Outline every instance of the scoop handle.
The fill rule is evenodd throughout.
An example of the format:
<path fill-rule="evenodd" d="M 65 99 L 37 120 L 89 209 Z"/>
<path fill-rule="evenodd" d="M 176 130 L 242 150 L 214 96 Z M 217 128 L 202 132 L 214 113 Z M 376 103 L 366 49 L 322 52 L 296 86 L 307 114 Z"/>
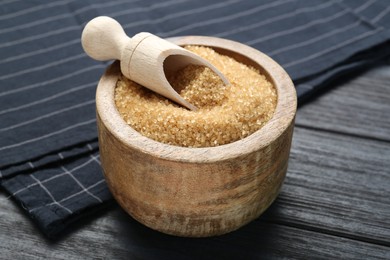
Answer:
<path fill-rule="evenodd" d="M 122 52 L 126 45 L 131 39 L 131 38 L 127 36 L 122 27 L 117 21 L 109 17 L 105 16 L 100 16 L 93 19 L 87 23 L 83 31 L 81 36 L 81 40 L 82 46 L 87 55 L 96 60 L 105 61 L 115 59 L 120 60 Z"/>

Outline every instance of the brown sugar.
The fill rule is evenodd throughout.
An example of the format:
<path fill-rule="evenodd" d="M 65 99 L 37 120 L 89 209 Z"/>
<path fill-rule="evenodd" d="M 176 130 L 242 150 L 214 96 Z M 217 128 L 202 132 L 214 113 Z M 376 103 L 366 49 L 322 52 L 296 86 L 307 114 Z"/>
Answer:
<path fill-rule="evenodd" d="M 273 115 L 277 101 L 276 89 L 260 72 L 229 57 L 219 54 L 210 48 L 198 46 L 189 46 L 185 48 L 206 59 L 221 71 L 230 81 L 231 85 L 225 86 L 219 77 L 207 67 L 199 66 L 188 66 L 168 78 L 169 83 L 179 92 L 182 97 L 197 107 L 197 111 L 188 110 L 122 76 L 117 83 L 115 94 L 115 101 L 118 111 L 127 124 L 146 137 L 168 144 L 187 147 L 208 147 L 221 145 L 233 142 L 248 136 L 261 128 Z"/>

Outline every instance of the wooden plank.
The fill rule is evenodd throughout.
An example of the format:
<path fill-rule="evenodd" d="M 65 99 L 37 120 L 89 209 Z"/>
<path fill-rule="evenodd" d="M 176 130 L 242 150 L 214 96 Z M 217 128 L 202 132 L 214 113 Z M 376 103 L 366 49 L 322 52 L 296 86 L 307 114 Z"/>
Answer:
<path fill-rule="evenodd" d="M 22 209 L 0 192 L 0 258 L 8 259 L 21 258 L 77 259 L 94 258 L 124 259 L 155 258 L 163 259 L 188 258 L 269 258 L 335 258 L 390 259 L 390 179 L 389 112 L 389 94 L 387 84 L 390 77 L 390 71 L 388 67 L 369 73 L 335 90 L 298 110 L 297 124 L 302 127 L 296 127 L 286 182 L 278 199 L 264 215 L 240 230 L 224 236 L 202 239 L 190 239 L 168 236 L 151 230 L 136 222 L 116 207 L 93 220 L 89 219 L 70 229 L 67 237 L 55 242 L 46 241 L 29 218 L 24 215 Z"/>
<path fill-rule="evenodd" d="M 103 257 L 119 259 L 128 257 L 153 258 L 159 256 L 163 258 L 183 258 L 189 256 L 202 257 L 206 251 L 210 258 L 236 256 L 247 258 L 255 258 L 261 256 L 281 258 L 302 258 L 315 256 L 320 258 L 339 257 L 388 258 L 390 250 L 390 236 L 389 177 L 388 170 L 390 165 L 388 144 L 384 142 L 297 128 L 294 135 L 291 159 L 286 181 L 279 198 L 263 217 L 236 232 L 224 236 L 206 239 L 186 239 L 168 236 L 151 230 L 137 223 L 117 208 L 100 218 L 84 226 L 80 230 L 72 231 L 70 235 L 57 243 L 51 243 L 43 239 L 31 222 L 11 200 L 0 199 L 0 227 L 1 251 L 11 255 L 16 253 L 19 257 L 47 257 L 65 259 L 74 259 L 96 257 Z"/>
<path fill-rule="evenodd" d="M 1 259 L 39 259 L 43 258 L 56 259 L 90 259 L 95 258 L 102 259 L 191 259 L 195 258 L 208 259 L 257 259 L 261 258 L 288 259 L 320 258 L 327 259 L 336 257 L 347 258 L 359 257 L 365 259 L 373 258 L 378 259 L 387 259 L 390 255 L 387 247 L 339 237 L 266 222 L 262 220 L 253 222 L 239 230 L 223 236 L 197 239 L 174 237 L 149 229 L 138 223 L 116 206 L 112 208 L 102 216 L 85 225 L 80 229 L 73 229 L 69 235 L 58 241 L 54 242 L 48 241 L 39 233 L 31 222 L 12 201 L 5 199 L 1 193 L 0 202 L 1 213 L 0 230 L 0 245 Z"/>
<path fill-rule="evenodd" d="M 277 201 L 269 212 L 267 218 L 276 222 L 319 231 L 390 246 L 390 148 L 387 142 L 366 139 L 318 131 L 296 128 L 294 133 L 292 149 L 287 177 L 281 193 Z"/>
<path fill-rule="evenodd" d="M 314 101 L 303 106 L 298 109 L 296 120 L 296 125 L 314 128 L 318 128 L 333 131 L 347 133 L 355 135 L 390 141 L 390 89 L 389 85 L 390 79 L 390 65 L 371 71 L 351 81 L 331 90 Z"/>

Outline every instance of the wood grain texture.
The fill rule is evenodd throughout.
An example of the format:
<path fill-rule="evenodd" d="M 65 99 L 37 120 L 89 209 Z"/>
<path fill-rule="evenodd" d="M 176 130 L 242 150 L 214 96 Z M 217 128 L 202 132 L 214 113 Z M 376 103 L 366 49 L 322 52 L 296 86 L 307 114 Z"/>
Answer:
<path fill-rule="evenodd" d="M 390 111 L 390 89 L 389 85 L 390 79 L 390 73 L 388 67 L 383 67 L 367 73 L 342 85 L 331 90 L 326 94 L 321 96 L 313 103 L 305 105 L 298 110 L 296 121 L 296 125 L 305 127 L 321 129 L 334 132 L 338 132 L 381 140 L 390 141 L 390 121 L 388 120 Z"/>
<path fill-rule="evenodd" d="M 45 239 L 31 222 L 12 201 L 4 199 L 4 194 L 0 194 L 0 210 L 1 214 L 0 229 L 0 245 L 1 259 L 127 259 L 271 259 L 322 259 L 337 258 L 350 259 L 354 258 L 369 259 L 388 259 L 389 251 L 387 247 L 359 241 L 283 225 L 270 223 L 266 220 L 260 219 L 232 233 L 217 237 L 195 239 L 170 236 L 150 229 L 140 224 L 125 213 L 119 206 L 113 205 L 109 211 L 73 230 L 68 235 L 57 241 L 49 241 Z"/>
<path fill-rule="evenodd" d="M 180 39 L 181 44 L 215 46 L 242 58 L 249 60 L 264 71 L 269 80 L 273 82 L 278 94 L 277 105 L 273 116 L 261 129 L 242 140 L 218 147 L 190 148 L 167 145 L 142 136 L 126 124 L 119 115 L 114 102 L 114 91 L 119 75 L 118 64 L 114 63 L 102 78 L 97 89 L 97 117 L 99 137 L 100 157 L 108 185 L 115 198 L 124 209 L 137 220 L 154 229 L 170 234 L 182 236 L 200 237 L 224 234 L 240 227 L 255 219 L 272 203 L 279 192 L 286 173 L 296 109 L 296 93 L 290 78 L 279 65 L 268 57 L 254 49 L 235 42 L 209 37 L 185 37 Z"/>
<path fill-rule="evenodd" d="M 389 172 L 390 166 L 390 151 L 388 143 L 373 140 L 369 140 L 325 132 L 313 131 L 297 128 L 295 132 L 287 178 L 283 189 L 277 201 L 278 207 L 269 218 L 278 217 L 278 223 L 288 223 L 292 225 L 321 230 L 343 236 L 385 245 L 390 245 L 390 176 Z"/>
<path fill-rule="evenodd" d="M 263 216 L 237 231 L 218 237 L 194 239 L 169 236 L 150 229 L 138 223 L 115 205 L 93 218 L 87 218 L 77 226 L 69 229 L 69 233 L 57 241 L 49 241 L 44 238 L 29 218 L 23 214 L 23 210 L 0 191 L 0 259 L 7 259 L 189 259 L 370 259 L 390 259 L 389 228 L 390 203 L 389 199 L 389 142 L 385 137 L 390 118 L 387 104 L 385 83 L 390 73 L 390 65 L 363 75 L 356 79 L 337 88 L 298 110 L 298 118 L 306 120 L 304 125 L 295 128 L 287 176 L 279 197 Z M 345 105 L 350 99 L 329 104 L 325 100 L 337 100 L 340 92 L 346 93 L 358 89 L 353 102 L 356 106 L 355 112 L 344 112 Z M 328 114 L 331 119 L 326 121 L 313 115 L 327 113 L 326 107 L 337 113 Z M 372 113 L 377 115 L 372 117 L 368 115 L 362 122 L 361 114 Z M 370 96 L 366 96 L 366 90 L 370 89 Z M 378 109 L 367 111 L 373 106 Z"/>

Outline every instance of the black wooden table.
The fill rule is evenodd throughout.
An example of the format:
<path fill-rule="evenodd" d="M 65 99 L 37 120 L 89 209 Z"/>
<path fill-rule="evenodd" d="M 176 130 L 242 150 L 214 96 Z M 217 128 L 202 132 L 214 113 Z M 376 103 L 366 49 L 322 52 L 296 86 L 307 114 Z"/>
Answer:
<path fill-rule="evenodd" d="M 383 65 L 339 86 L 300 108 L 298 112 L 287 176 L 280 195 L 274 204 L 260 218 L 239 230 L 223 236 L 198 239 L 172 237 L 149 229 L 138 223 L 130 217 L 114 203 L 101 212 L 82 220 L 60 239 L 56 241 L 47 240 L 18 206 L 1 190 L 0 195 L 0 259 L 29 259 L 34 258 L 57 259 L 89 259 L 93 258 L 114 259 L 239 259 L 287 258 L 307 259 L 328 258 L 345 259 L 390 259 L 390 65 Z"/>

